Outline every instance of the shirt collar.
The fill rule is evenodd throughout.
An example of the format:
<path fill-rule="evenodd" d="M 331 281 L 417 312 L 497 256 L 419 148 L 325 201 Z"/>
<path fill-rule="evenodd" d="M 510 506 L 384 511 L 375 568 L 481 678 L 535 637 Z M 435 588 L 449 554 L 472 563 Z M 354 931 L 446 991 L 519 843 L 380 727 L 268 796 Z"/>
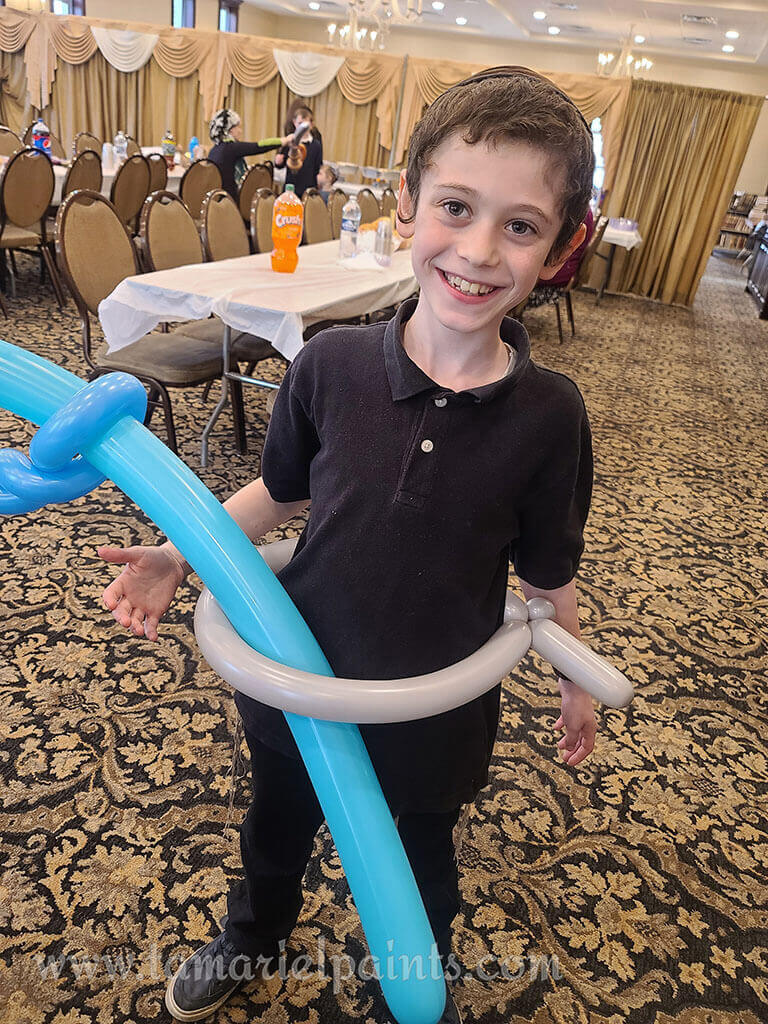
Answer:
<path fill-rule="evenodd" d="M 426 391 L 448 391 L 434 381 L 410 359 L 402 345 L 403 327 L 415 310 L 418 299 L 409 299 L 400 304 L 395 316 L 387 325 L 383 340 L 385 365 L 393 400 L 397 401 L 412 397 Z M 500 338 L 514 349 L 515 355 L 512 367 L 502 378 L 489 384 L 467 390 L 460 393 L 471 397 L 478 403 L 490 401 L 499 394 L 515 386 L 527 369 L 530 358 L 530 342 L 525 328 L 515 320 L 505 316 L 500 329 Z"/>

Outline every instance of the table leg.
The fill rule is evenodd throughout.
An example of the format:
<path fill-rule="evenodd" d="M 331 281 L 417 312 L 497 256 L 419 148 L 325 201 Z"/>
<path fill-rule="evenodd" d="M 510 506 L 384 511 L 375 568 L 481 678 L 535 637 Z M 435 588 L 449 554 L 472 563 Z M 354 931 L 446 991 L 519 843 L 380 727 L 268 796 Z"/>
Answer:
<path fill-rule="evenodd" d="M 227 377 L 227 368 L 229 364 L 229 353 L 231 342 L 231 327 L 224 323 L 223 344 L 223 372 L 221 382 L 221 393 L 219 401 L 213 411 L 202 433 L 201 450 L 201 467 L 206 468 L 208 463 L 208 438 L 220 414 L 227 403 L 229 392 L 229 383 Z"/>
<path fill-rule="evenodd" d="M 612 268 L 616 246 L 611 243 L 607 259 L 604 277 L 599 289 L 596 300 L 596 305 L 598 305 L 600 300 L 602 297 L 606 286 L 609 280 Z"/>

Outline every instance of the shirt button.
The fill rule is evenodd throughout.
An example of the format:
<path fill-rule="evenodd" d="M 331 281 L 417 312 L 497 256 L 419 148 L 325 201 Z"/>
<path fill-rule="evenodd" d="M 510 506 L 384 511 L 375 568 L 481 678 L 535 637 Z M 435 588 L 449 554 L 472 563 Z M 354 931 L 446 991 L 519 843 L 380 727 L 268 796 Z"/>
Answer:
<path fill-rule="evenodd" d="M 421 450 L 426 453 L 432 452 L 434 445 L 432 441 L 428 439 L 424 439 L 421 444 Z"/>
<path fill-rule="evenodd" d="M 434 399 L 434 405 L 440 408 L 445 407 L 447 403 L 447 398 L 442 397 Z"/>

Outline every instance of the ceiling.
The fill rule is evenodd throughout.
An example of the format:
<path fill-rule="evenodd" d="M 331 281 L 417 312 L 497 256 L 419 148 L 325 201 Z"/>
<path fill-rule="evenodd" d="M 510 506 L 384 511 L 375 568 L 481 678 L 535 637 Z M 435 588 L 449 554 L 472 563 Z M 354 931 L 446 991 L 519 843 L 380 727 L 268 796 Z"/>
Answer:
<path fill-rule="evenodd" d="M 735 3 L 701 0 L 695 3 L 680 3 L 673 0 L 610 0 L 606 4 L 593 0 L 444 0 L 444 10 L 432 10 L 431 0 L 422 0 L 422 20 L 412 23 L 414 28 L 541 43 L 555 46 L 578 46 L 612 50 L 618 55 L 624 41 L 638 35 L 646 37 L 642 45 L 633 44 L 633 54 L 653 59 L 662 56 L 673 59 L 716 59 L 734 65 L 754 64 L 768 66 L 768 0 L 745 0 Z M 347 8 L 346 0 L 313 0 L 320 3 L 320 11 L 310 11 L 307 0 L 247 0 L 254 5 L 276 14 L 297 15 L 329 22 L 344 19 Z M 546 17 L 540 21 L 533 17 L 533 11 L 545 12 Z M 467 24 L 460 27 L 454 22 L 457 17 L 467 18 Z M 738 31 L 738 39 L 726 38 L 726 31 Z M 722 45 L 734 46 L 733 52 L 722 52 Z M 549 27 L 560 28 L 559 35 L 549 34 Z"/>

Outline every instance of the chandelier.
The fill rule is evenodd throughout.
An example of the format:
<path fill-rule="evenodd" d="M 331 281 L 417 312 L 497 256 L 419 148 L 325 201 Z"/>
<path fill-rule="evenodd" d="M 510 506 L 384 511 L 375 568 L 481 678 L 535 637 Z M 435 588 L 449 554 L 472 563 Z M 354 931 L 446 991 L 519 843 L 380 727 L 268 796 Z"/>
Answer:
<path fill-rule="evenodd" d="M 598 55 L 597 62 L 597 74 L 614 78 L 633 77 L 646 71 L 653 67 L 653 61 L 643 56 L 638 56 L 632 49 L 645 42 L 644 36 L 634 34 L 634 26 L 623 42 L 621 53 L 616 57 L 614 53 L 601 51 Z"/>
<path fill-rule="evenodd" d="M 386 45 L 391 26 L 395 24 L 413 24 L 421 21 L 422 9 L 422 0 L 348 0 L 347 21 L 341 25 L 332 22 L 327 26 L 330 44 L 356 50 L 383 50 Z"/>

